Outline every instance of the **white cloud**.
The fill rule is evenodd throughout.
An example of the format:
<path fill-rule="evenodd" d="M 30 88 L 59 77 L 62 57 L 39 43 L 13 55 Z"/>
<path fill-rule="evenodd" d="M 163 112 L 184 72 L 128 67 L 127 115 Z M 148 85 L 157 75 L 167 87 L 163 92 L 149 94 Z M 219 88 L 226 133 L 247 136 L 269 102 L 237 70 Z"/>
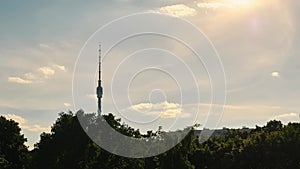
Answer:
<path fill-rule="evenodd" d="M 133 105 L 132 104 L 131 109 L 138 111 L 141 111 L 146 109 L 150 109 L 154 106 L 150 103 L 141 103 L 139 104 Z"/>
<path fill-rule="evenodd" d="M 10 119 L 15 121 L 19 123 L 19 124 L 23 124 L 27 122 L 26 121 L 23 117 L 13 114 L 5 114 L 7 115 L 3 115 L 6 119 Z"/>
<path fill-rule="evenodd" d="M 42 67 L 38 68 L 38 71 L 42 73 L 46 79 L 47 78 L 50 76 L 51 76 L 55 74 L 55 70 L 49 67 Z"/>
<path fill-rule="evenodd" d="M 154 104 L 150 103 L 142 103 L 130 106 L 130 107 L 125 110 L 126 111 L 136 111 L 140 113 L 144 113 L 145 115 L 149 115 L 154 116 L 152 115 L 159 116 L 162 118 L 174 118 L 178 116 L 183 114 L 182 112 L 181 105 L 177 103 L 170 103 L 166 101 L 165 102 L 157 103 Z"/>
<path fill-rule="evenodd" d="M 187 6 L 183 4 L 178 4 L 174 5 L 166 6 L 159 8 L 159 12 L 164 13 L 169 15 L 178 17 L 191 16 L 195 16 L 197 13 L 195 9 Z"/>
<path fill-rule="evenodd" d="M 29 84 L 33 82 L 31 80 L 27 80 L 20 77 L 8 77 L 8 82 L 16 83 L 23 84 Z"/>
<path fill-rule="evenodd" d="M 181 114 L 181 109 L 165 109 L 167 110 L 163 110 L 151 111 L 146 114 L 150 115 L 154 115 L 156 116 L 158 115 L 162 118 L 164 119 L 175 118 L 179 115 Z"/>
<path fill-rule="evenodd" d="M 142 113 L 145 115 L 155 116 L 159 116 L 162 118 L 176 118 L 178 115 L 182 118 L 193 116 L 193 113 L 199 113 L 202 115 L 206 115 L 209 111 L 210 110 L 219 110 L 221 111 L 224 107 L 224 111 L 235 112 L 239 113 L 240 112 L 252 112 L 256 110 L 270 111 L 279 110 L 283 108 L 279 106 L 269 105 L 231 105 L 227 104 L 227 105 L 216 104 L 204 103 L 186 104 L 182 106 L 181 105 L 177 103 L 162 102 L 154 104 L 150 103 L 142 103 L 133 105 L 123 111 L 127 113 L 134 112 Z"/>
<path fill-rule="evenodd" d="M 13 114 L 5 114 L 7 115 L 3 115 L 6 119 L 10 119 L 15 121 L 19 123 L 20 128 L 26 130 L 36 132 L 48 132 L 50 131 L 50 127 L 43 127 L 38 124 L 30 125 L 26 123 L 28 123 L 27 120 L 20 116 Z"/>
<path fill-rule="evenodd" d="M 275 71 L 271 73 L 271 76 L 275 77 L 279 77 L 280 75 L 281 74 L 277 71 Z"/>
<path fill-rule="evenodd" d="M 65 66 L 60 65 L 56 64 L 54 64 L 53 67 L 58 69 L 62 71 L 66 71 L 66 70 Z"/>
<path fill-rule="evenodd" d="M 62 104 L 64 104 L 64 106 L 69 107 L 71 106 L 71 104 L 66 102 Z"/>

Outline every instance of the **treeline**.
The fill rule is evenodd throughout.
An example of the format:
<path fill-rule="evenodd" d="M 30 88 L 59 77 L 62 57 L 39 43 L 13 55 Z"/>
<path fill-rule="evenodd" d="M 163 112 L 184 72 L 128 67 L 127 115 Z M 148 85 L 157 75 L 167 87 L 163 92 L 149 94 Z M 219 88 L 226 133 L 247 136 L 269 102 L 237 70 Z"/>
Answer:
<path fill-rule="evenodd" d="M 93 142 L 89 138 L 83 130 L 78 120 L 77 116 L 84 116 L 82 111 L 78 111 L 75 115 L 70 112 L 66 113 L 60 113 L 58 118 L 51 128 L 51 133 L 42 133 L 40 137 L 40 141 L 36 143 L 33 150 L 29 151 L 25 145 L 26 139 L 21 133 L 21 129 L 15 121 L 0 117 L 0 169 L 236 169 L 285 169 L 289 168 L 300 169 L 300 123 L 291 123 L 284 125 L 279 121 L 274 120 L 269 122 L 263 127 L 258 126 L 250 132 L 243 132 L 237 129 L 229 129 L 223 137 L 218 137 L 212 138 L 201 144 L 195 136 L 193 130 L 178 144 L 170 150 L 162 154 L 153 157 L 145 158 L 126 158 L 112 154 L 102 149 Z M 122 124 L 120 119 L 117 119 L 111 114 L 103 116 L 109 124 L 119 132 L 128 136 L 139 138 L 144 137 L 151 137 L 159 135 L 164 131 L 150 131 L 143 135 L 137 130 L 132 128 L 126 124 Z M 86 120 L 97 119 L 95 115 L 89 114 Z"/>

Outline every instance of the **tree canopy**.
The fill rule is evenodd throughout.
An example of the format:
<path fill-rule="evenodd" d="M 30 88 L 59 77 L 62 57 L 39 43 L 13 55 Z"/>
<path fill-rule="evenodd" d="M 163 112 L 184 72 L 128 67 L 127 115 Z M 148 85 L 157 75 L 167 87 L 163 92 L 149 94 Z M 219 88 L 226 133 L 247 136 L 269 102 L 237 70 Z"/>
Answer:
<path fill-rule="evenodd" d="M 21 133 L 21 129 L 18 125 L 18 123 L 12 120 L 8 120 L 4 117 L 0 115 L 0 168 L 3 169 L 23 169 L 27 167 L 29 159 L 27 147 L 23 144 L 27 141 Z"/>
<path fill-rule="evenodd" d="M 251 169 L 269 169 L 300 168 L 300 123 L 291 123 L 284 125 L 279 121 L 274 120 L 270 121 L 263 127 L 258 126 L 250 131 L 246 131 L 235 129 L 227 129 L 226 135 L 211 138 L 200 145 L 199 138 L 195 137 L 194 129 L 178 144 L 170 150 L 154 157 L 144 158 L 128 158 L 115 155 L 104 150 L 94 143 L 86 134 L 82 128 L 77 117 L 83 116 L 91 128 L 98 124 L 93 122 L 97 118 L 95 114 L 89 114 L 85 115 L 82 111 L 78 111 L 75 115 L 71 112 L 64 113 L 60 113 L 59 117 L 53 125 L 50 133 L 42 133 L 38 142 L 32 151 L 28 151 L 24 144 L 26 140 L 20 132 L 21 130 L 16 122 L 8 120 L 3 117 L 0 118 L 0 168 L 7 169 L 23 169 L 27 168 L 34 169 L 99 169 L 188 169 L 232 169 L 236 168 Z M 164 131 L 149 131 L 145 134 L 140 133 L 138 129 L 135 129 L 123 123 L 112 114 L 102 116 L 108 123 L 119 132 L 130 137 L 141 138 L 148 138 L 163 135 Z M 168 139 L 163 137 L 159 138 Z"/>

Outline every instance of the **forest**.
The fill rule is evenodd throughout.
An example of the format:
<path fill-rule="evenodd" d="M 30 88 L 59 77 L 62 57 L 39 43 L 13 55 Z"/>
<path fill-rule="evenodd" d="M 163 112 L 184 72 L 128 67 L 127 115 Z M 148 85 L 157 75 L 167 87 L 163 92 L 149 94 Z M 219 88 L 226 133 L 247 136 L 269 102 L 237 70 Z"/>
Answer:
<path fill-rule="evenodd" d="M 27 140 L 22 133 L 18 123 L 0 116 L 0 169 L 236 169 L 300 169 L 300 123 L 290 123 L 284 126 L 280 121 L 274 120 L 270 121 L 264 126 L 257 126 L 249 132 L 243 132 L 237 129 L 229 129 L 224 136 L 210 138 L 206 141 L 200 144 L 198 138 L 194 136 L 195 129 L 193 127 L 187 136 L 178 144 L 168 151 L 156 156 L 145 158 L 128 158 L 115 155 L 106 151 L 101 148 L 90 139 L 83 130 L 77 117 L 82 116 L 88 120 L 97 119 L 95 114 L 84 115 L 83 111 L 78 111 L 77 113 L 67 112 L 60 113 L 58 118 L 51 128 L 51 133 L 41 133 L 39 142 L 35 144 L 33 150 L 29 150 L 25 144 Z M 141 134 L 139 130 L 122 123 L 121 119 L 117 118 L 112 114 L 102 116 L 114 129 L 123 134 L 131 137 L 140 138 L 154 137 L 162 134 L 165 131 L 149 131 L 145 134 Z"/>

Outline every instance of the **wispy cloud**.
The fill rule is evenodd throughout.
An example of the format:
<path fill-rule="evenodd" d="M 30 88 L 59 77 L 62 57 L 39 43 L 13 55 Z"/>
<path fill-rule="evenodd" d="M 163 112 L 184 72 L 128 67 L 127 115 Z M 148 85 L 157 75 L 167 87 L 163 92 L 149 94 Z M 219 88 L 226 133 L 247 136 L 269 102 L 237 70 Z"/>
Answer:
<path fill-rule="evenodd" d="M 183 4 L 178 4 L 174 5 L 166 6 L 159 8 L 158 12 L 159 12 L 173 16 L 180 17 L 191 16 L 195 16 L 197 13 L 197 11 L 193 8 L 187 6 Z"/>
<path fill-rule="evenodd" d="M 43 43 L 40 43 L 39 46 L 41 48 L 46 49 L 50 49 L 52 48 L 48 45 Z"/>
<path fill-rule="evenodd" d="M 22 117 L 14 114 L 8 114 L 4 115 L 5 118 L 13 120 L 19 123 L 19 124 L 23 124 L 27 121 Z"/>
<path fill-rule="evenodd" d="M 280 106 L 266 105 L 231 105 L 227 104 L 223 105 L 219 104 L 201 103 L 200 102 L 200 106 L 209 107 L 224 107 L 224 109 L 233 110 L 251 110 L 255 109 L 259 110 L 264 109 L 281 109 L 281 107 Z"/>
<path fill-rule="evenodd" d="M 50 127 L 43 127 L 38 124 L 34 124 L 36 125 L 30 125 L 32 126 L 26 125 L 20 125 L 20 126 L 22 129 L 34 132 L 49 132 L 50 131 Z"/>
<path fill-rule="evenodd" d="M 159 116 L 162 118 L 175 118 L 178 116 L 182 118 L 191 117 L 195 116 L 197 112 L 202 118 L 202 116 L 207 115 L 207 113 L 211 110 L 220 110 L 220 111 L 224 108 L 225 113 L 226 112 L 232 112 L 236 113 L 245 112 L 252 112 L 256 110 L 269 111 L 277 111 L 282 109 L 282 107 L 273 105 L 230 105 L 228 104 L 226 105 L 206 103 L 200 103 L 186 104 L 182 105 L 177 103 L 163 102 L 159 103 L 154 103 L 156 104 L 148 103 L 141 103 L 133 105 L 123 110 L 126 113 L 131 113 L 136 112 L 140 114 L 143 114 L 147 116 Z M 217 113 L 219 112 L 214 112 Z"/>
<path fill-rule="evenodd" d="M 60 46 L 64 48 L 68 48 L 72 47 L 72 44 L 66 41 L 61 41 L 60 44 Z"/>
<path fill-rule="evenodd" d="M 37 76 L 30 72 L 31 73 L 25 73 L 24 77 L 29 80 L 36 80 L 37 78 Z"/>
<path fill-rule="evenodd" d="M 20 77 L 9 77 L 8 80 L 8 82 L 16 83 L 21 84 L 29 84 L 33 82 L 30 80 L 24 79 Z"/>
<path fill-rule="evenodd" d="M 293 112 L 291 113 L 287 113 L 278 115 L 273 118 L 277 119 L 290 118 L 297 117 L 298 115 L 298 114 Z"/>
<path fill-rule="evenodd" d="M 42 127 L 41 125 L 37 124 L 29 125 L 26 119 L 20 116 L 13 114 L 7 114 L 2 116 L 6 117 L 5 118 L 13 120 L 19 123 L 20 128 L 26 130 L 34 132 L 48 132 L 50 131 L 50 127 Z"/>
<path fill-rule="evenodd" d="M 55 64 L 52 66 L 62 71 L 66 71 L 66 70 L 65 66 Z"/>
<path fill-rule="evenodd" d="M 39 83 L 44 81 L 44 80 L 49 78 L 54 75 L 57 71 L 61 71 L 65 72 L 66 70 L 65 66 L 55 64 L 51 66 L 44 66 L 37 68 L 34 72 L 30 72 L 26 73 L 21 77 L 15 76 L 8 77 L 8 82 L 22 84 L 24 84 Z"/>

